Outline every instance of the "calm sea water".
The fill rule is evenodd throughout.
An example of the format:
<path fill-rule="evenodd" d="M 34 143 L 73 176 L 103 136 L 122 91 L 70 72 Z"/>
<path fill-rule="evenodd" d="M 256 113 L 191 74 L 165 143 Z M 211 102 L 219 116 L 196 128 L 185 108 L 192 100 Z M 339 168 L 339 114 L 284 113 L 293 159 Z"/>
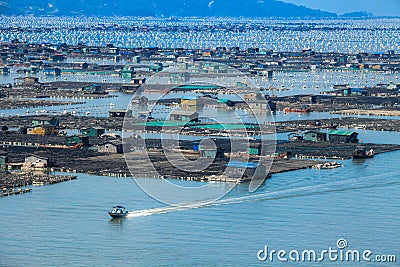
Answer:
<path fill-rule="evenodd" d="M 400 176 L 397 163 L 400 159 L 400 152 L 393 152 L 364 161 L 354 162 L 350 160 L 343 161 L 344 167 L 332 170 L 321 170 L 309 169 L 273 175 L 256 193 L 250 194 L 246 185 L 240 185 L 221 201 L 207 207 L 179 209 L 169 212 L 160 208 L 156 213 L 152 208 L 164 206 L 141 191 L 132 179 L 103 177 L 80 174 L 78 180 L 42 187 L 35 187 L 32 193 L 0 199 L 0 229 L 0 266 L 206 266 L 210 265 L 233 266 L 282 265 L 278 262 L 262 262 L 257 259 L 257 252 L 266 245 L 271 249 L 300 250 L 309 249 L 320 250 L 336 246 L 336 239 L 345 238 L 348 243 L 348 248 L 361 250 L 370 249 L 376 254 L 396 254 L 398 259 L 400 255 L 398 236 L 400 229 Z M 125 205 L 129 210 L 145 210 L 148 216 L 111 220 L 106 212 L 115 204 Z M 366 263 L 350 263 L 349 266 L 364 266 Z M 344 262 L 337 262 L 336 266 L 343 266 Z M 379 266 L 397 266 L 388 263 Z M 311 263 L 302 263 L 307 267 Z M 333 263 L 325 260 L 325 264 Z"/>

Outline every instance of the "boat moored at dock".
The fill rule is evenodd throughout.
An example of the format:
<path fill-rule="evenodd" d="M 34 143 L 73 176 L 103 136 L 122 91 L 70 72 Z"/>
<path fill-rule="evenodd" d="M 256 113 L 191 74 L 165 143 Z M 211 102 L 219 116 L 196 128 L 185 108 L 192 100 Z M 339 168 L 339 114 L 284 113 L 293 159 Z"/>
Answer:
<path fill-rule="evenodd" d="M 373 158 L 374 154 L 374 150 L 372 149 L 368 150 L 365 148 L 356 148 L 353 153 L 352 156 L 352 157 L 356 159 L 360 159 Z"/>
<path fill-rule="evenodd" d="M 289 108 L 287 107 L 283 109 L 284 113 L 288 113 L 292 112 L 299 113 L 307 113 L 311 112 L 311 108 L 307 106 L 306 106 L 302 108 Z"/>

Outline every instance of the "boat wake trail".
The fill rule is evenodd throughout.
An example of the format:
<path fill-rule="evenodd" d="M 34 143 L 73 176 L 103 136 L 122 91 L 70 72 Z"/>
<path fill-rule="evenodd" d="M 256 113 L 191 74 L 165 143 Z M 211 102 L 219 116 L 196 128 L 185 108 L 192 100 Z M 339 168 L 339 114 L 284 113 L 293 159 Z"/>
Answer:
<path fill-rule="evenodd" d="M 307 196 L 315 194 L 321 194 L 331 192 L 335 192 L 368 188 L 374 188 L 393 185 L 396 184 L 400 184 L 400 179 L 388 179 L 398 177 L 398 172 L 392 172 L 365 177 L 338 181 L 315 185 L 299 187 L 264 193 L 255 194 L 239 197 L 233 197 L 222 199 L 212 202 L 183 203 L 179 205 L 141 210 L 130 212 L 127 217 L 132 218 L 142 217 L 173 212 L 199 208 L 218 206 L 230 204 L 238 204 L 246 202 L 250 202 L 270 200 L 285 198 L 290 198 L 294 197 Z M 379 178 L 385 178 L 383 180 Z"/>
<path fill-rule="evenodd" d="M 182 206 L 172 206 L 156 208 L 141 210 L 129 212 L 127 218 L 132 218 L 143 217 L 158 214 L 168 213 L 176 211 L 180 211 L 185 210 L 198 208 L 203 207 L 212 206 L 212 203 L 200 202 L 198 203 L 192 203 L 182 204 Z"/>

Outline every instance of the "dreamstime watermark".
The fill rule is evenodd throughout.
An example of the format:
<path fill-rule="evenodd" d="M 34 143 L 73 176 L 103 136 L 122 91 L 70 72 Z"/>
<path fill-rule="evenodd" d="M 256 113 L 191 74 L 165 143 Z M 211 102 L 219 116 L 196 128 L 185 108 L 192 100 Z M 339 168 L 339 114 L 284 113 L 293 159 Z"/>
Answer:
<path fill-rule="evenodd" d="M 255 82 L 244 74 L 227 65 L 211 62 L 193 62 L 191 63 L 177 63 L 155 74 L 139 87 L 133 97 L 126 114 L 122 131 L 124 156 L 131 174 L 136 182 L 147 194 L 164 203 L 176 206 L 186 206 L 201 203 L 207 204 L 221 198 L 235 187 L 235 183 L 216 184 L 204 183 L 193 186 L 193 183 L 177 183 L 169 178 L 183 179 L 221 177 L 239 180 L 243 177 L 250 178 L 249 191 L 254 192 L 263 183 L 271 167 L 273 158 L 267 156 L 275 154 L 275 126 L 268 101 Z M 262 156 L 250 160 L 249 152 L 256 142 Z M 253 168 L 250 176 L 248 167 Z M 198 143 L 190 146 L 190 142 Z"/>
<path fill-rule="evenodd" d="M 348 244 L 347 239 L 341 238 L 336 241 L 336 247 L 328 247 L 327 249 L 319 250 L 308 249 L 300 250 L 295 249 L 289 250 L 279 249 L 281 250 L 270 249 L 266 244 L 263 249 L 259 250 L 257 254 L 257 258 L 259 261 L 278 262 L 322 262 L 326 261 L 337 262 L 355 262 L 390 263 L 396 263 L 396 255 L 390 254 L 376 254 L 370 249 L 361 250 L 348 248 Z"/>

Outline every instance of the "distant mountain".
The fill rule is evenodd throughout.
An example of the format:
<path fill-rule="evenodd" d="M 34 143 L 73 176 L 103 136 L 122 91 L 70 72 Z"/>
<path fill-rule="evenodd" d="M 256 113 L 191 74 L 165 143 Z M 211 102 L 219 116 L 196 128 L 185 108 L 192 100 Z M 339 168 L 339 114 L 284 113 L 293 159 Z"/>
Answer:
<path fill-rule="evenodd" d="M 336 17 L 336 13 L 326 12 L 275 0 L 178 0 L 150 0 L 148 1 L 138 0 L 35 0 L 0 0 L 0 13 L 7 15 L 22 15 L 26 14 L 41 15 L 60 15 L 111 16 L 115 15 L 132 16 L 222 16 L 238 17 L 240 16 L 247 17 Z"/>
<path fill-rule="evenodd" d="M 340 15 L 340 17 L 349 18 L 367 18 L 374 17 L 374 14 L 363 11 L 358 11 L 360 12 L 353 12 Z"/>

